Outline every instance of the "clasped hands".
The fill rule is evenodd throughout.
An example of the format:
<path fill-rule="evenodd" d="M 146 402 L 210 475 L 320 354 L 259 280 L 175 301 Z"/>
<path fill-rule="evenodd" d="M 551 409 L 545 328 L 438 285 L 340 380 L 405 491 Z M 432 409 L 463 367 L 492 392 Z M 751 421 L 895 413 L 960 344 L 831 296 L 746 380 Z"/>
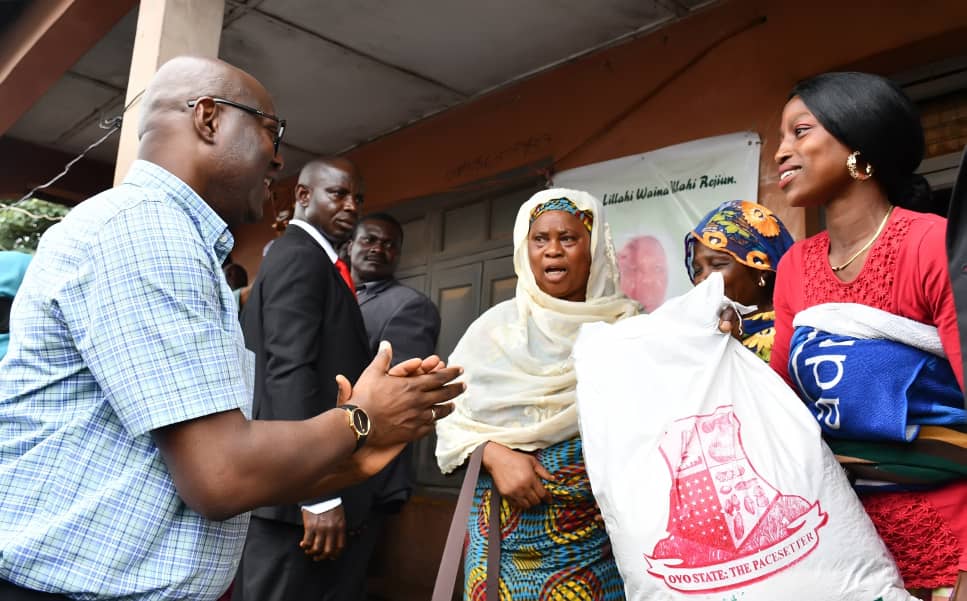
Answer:
<path fill-rule="evenodd" d="M 383 341 L 376 357 L 361 375 L 354 386 L 342 374 L 336 377 L 338 390 L 337 405 L 351 403 L 363 409 L 370 418 L 371 429 L 364 446 L 351 456 L 347 467 L 364 478 L 375 476 L 402 451 L 405 445 L 430 433 L 438 420 L 452 413 L 454 406 L 450 401 L 465 390 L 465 383 L 452 381 L 464 372 L 460 367 L 449 367 L 437 356 L 410 359 L 391 367 L 392 351 L 390 344 Z M 318 515 L 303 511 L 305 534 L 300 544 L 305 553 L 317 560 L 337 557 L 345 543 L 345 517 L 341 508 Z"/>
<path fill-rule="evenodd" d="M 353 387 L 343 375 L 336 376 L 338 391 L 337 405 L 351 403 L 363 409 L 370 417 L 371 431 L 363 450 L 399 446 L 400 450 L 407 443 L 429 434 L 434 429 L 436 421 L 450 414 L 455 409 L 451 400 L 464 391 L 465 383 L 452 381 L 464 372 L 460 367 L 449 367 L 436 355 L 425 358 L 412 358 L 390 368 L 392 350 L 388 342 L 383 342 L 376 357 L 361 375 Z"/>

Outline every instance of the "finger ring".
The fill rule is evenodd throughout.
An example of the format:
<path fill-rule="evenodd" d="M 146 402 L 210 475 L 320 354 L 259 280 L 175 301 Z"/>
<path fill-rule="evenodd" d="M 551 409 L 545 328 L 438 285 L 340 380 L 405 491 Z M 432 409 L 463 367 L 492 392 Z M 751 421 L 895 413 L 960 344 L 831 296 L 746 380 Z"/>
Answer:
<path fill-rule="evenodd" d="M 432 407 L 430 408 L 431 412 L 431 420 L 434 421 L 436 420 L 436 412 L 434 407 Z"/>

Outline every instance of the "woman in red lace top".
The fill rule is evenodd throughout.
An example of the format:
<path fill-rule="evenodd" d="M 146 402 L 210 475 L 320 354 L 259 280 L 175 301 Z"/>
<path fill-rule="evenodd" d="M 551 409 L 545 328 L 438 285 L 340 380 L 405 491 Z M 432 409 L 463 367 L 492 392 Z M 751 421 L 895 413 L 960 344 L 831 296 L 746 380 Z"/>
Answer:
<path fill-rule="evenodd" d="M 930 193 L 928 184 L 914 172 L 924 155 L 924 134 L 914 105 L 894 84 L 878 76 L 859 73 L 827 73 L 797 84 L 783 111 L 777 155 L 780 187 L 793 207 L 824 207 L 827 230 L 794 245 L 779 264 L 775 288 L 776 334 L 770 365 L 787 380 L 792 321 L 797 313 L 814 305 L 833 302 L 859 303 L 937 327 L 940 340 L 962 389 L 964 385 L 960 343 L 945 251 L 946 219 L 908 210 Z M 954 598 L 967 600 L 967 482 L 959 481 L 927 492 L 879 492 L 862 496 L 865 508 L 897 561 L 907 587 L 922 595 L 928 590 L 960 583 Z"/>

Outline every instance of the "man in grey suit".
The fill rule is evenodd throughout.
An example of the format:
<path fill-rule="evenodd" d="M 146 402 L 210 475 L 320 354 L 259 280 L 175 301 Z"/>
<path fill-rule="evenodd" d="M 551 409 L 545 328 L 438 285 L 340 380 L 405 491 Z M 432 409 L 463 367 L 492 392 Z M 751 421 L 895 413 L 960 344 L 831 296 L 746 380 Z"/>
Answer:
<path fill-rule="evenodd" d="M 389 340 L 393 345 L 393 362 L 433 354 L 440 329 L 440 315 L 430 299 L 421 293 L 400 283 L 394 277 L 399 262 L 403 236 L 402 228 L 396 218 L 384 213 L 377 213 L 363 217 L 358 223 L 348 249 L 350 257 L 352 276 L 357 289 L 357 295 L 371 347 L 375 352 L 381 340 Z"/>
<path fill-rule="evenodd" d="M 374 213 L 360 219 L 348 246 L 352 275 L 370 346 L 376 350 L 381 340 L 389 340 L 393 346 L 393 361 L 402 361 L 408 358 L 429 356 L 434 353 L 441 325 L 439 313 L 428 297 L 394 279 L 394 274 L 398 266 L 403 239 L 402 227 L 393 216 L 383 213 Z M 376 478 L 384 479 L 374 501 L 374 514 L 394 513 L 408 500 L 412 487 L 409 475 L 409 467 L 411 451 L 409 447 Z"/>

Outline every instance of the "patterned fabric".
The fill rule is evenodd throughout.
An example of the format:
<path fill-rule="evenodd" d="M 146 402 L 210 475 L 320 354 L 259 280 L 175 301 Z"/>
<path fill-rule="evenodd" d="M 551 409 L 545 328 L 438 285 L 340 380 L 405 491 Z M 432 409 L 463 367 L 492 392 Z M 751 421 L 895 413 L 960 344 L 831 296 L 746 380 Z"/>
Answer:
<path fill-rule="evenodd" d="M 593 497 L 583 458 L 581 438 L 575 438 L 538 451 L 535 456 L 555 477 L 555 481 L 544 484 L 553 497 L 552 504 L 541 504 L 524 511 L 512 508 L 504 499 L 501 505 L 501 550 L 500 601 L 572 600 L 577 601 L 612 601 L 624 599 L 623 584 L 612 555 L 609 540 Z M 477 487 L 468 525 L 468 546 L 466 554 L 464 600 L 485 601 L 490 504 L 492 478 L 482 471 Z"/>
<path fill-rule="evenodd" d="M 775 317 L 775 311 L 766 311 L 742 318 L 743 333 L 741 341 L 744 346 L 754 352 L 759 358 L 768 363 L 770 358 L 775 335 L 774 323 Z"/>
<path fill-rule="evenodd" d="M 931 494 L 913 492 L 897 493 L 885 493 L 861 496 L 864 508 L 900 569 L 906 588 L 934 589 L 955 584 L 958 576 L 958 563 L 962 560 L 963 542 L 951 525 L 953 516 L 945 516 L 932 498 L 938 495 L 949 495 L 958 498 L 959 506 L 957 512 L 961 513 L 965 500 L 965 483 L 961 482 Z"/>
<path fill-rule="evenodd" d="M 88 600 L 121 597 L 140 600 L 215 599 L 228 586 L 240 556 L 248 521 L 247 514 L 216 523 L 203 518 L 182 502 L 150 433 L 157 428 L 226 410 L 250 411 L 253 378 L 251 354 L 244 349 L 236 307 L 220 266 L 234 243 L 225 223 L 183 182 L 155 164 L 137 160 L 123 184 L 81 204 L 45 234 L 13 305 L 11 351 L 0 364 L 0 511 L 0 578 L 22 586 Z"/>
<path fill-rule="evenodd" d="M 710 249 L 727 253 L 740 263 L 754 269 L 775 271 L 781 257 L 793 245 L 793 238 L 779 219 L 767 207 L 748 201 L 729 201 L 722 204 L 703 218 L 693 231 L 685 235 L 685 260 L 687 273 L 694 284 L 693 260 L 695 243 L 699 242 Z"/>
<path fill-rule="evenodd" d="M 877 489 L 886 490 L 894 488 L 922 489 L 953 481 L 967 481 L 967 434 L 945 426 L 923 426 L 913 441 L 907 443 L 836 439 L 828 438 L 826 442 L 839 461 L 860 484 L 857 488 L 866 492 Z"/>
<path fill-rule="evenodd" d="M 565 197 L 550 200 L 535 207 L 532 211 L 530 217 L 531 224 L 543 213 L 549 211 L 563 211 L 571 214 L 577 217 L 583 224 L 589 233 L 592 231 L 593 223 L 593 213 L 588 210 L 582 210 L 577 207 L 573 201 Z"/>

